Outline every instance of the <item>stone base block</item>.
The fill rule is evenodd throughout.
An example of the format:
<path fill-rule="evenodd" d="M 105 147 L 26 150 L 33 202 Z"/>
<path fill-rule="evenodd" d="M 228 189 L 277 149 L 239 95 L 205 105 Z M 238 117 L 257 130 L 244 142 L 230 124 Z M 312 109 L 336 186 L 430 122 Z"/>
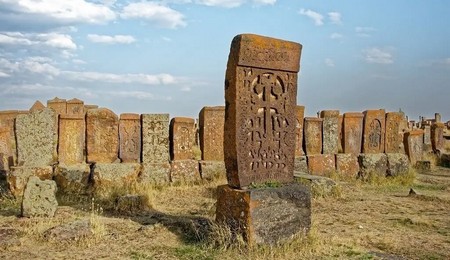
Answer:
<path fill-rule="evenodd" d="M 55 173 L 54 180 L 55 180 L 60 191 L 66 193 L 80 194 L 86 193 L 88 188 L 89 182 L 90 172 L 90 168 L 88 164 L 77 164 L 75 165 L 60 165 L 56 168 Z"/>
<path fill-rule="evenodd" d="M 199 165 L 198 161 L 194 160 L 177 160 L 175 161 L 171 161 L 170 181 L 173 182 L 190 182 L 197 181 L 201 179 L 199 171 Z"/>
<path fill-rule="evenodd" d="M 274 244 L 287 241 L 297 234 L 305 233 L 309 231 L 311 226 L 311 196 L 309 188 L 300 184 L 295 183 L 276 188 L 246 189 L 245 190 L 235 189 L 227 185 L 218 186 L 217 195 L 216 221 L 229 226 L 234 234 L 242 236 L 250 245 L 257 244 Z"/>
<path fill-rule="evenodd" d="M 115 204 L 115 210 L 123 214 L 133 215 L 144 211 L 147 209 L 147 201 L 145 197 L 141 195 L 124 195 L 126 196 L 121 196 L 116 199 Z"/>
<path fill-rule="evenodd" d="M 170 163 L 168 162 L 166 163 L 148 163 L 142 164 L 142 171 L 139 180 L 143 183 L 160 184 L 169 183 L 170 177 Z"/>
<path fill-rule="evenodd" d="M 40 180 L 39 177 L 31 176 L 27 182 L 23 197 L 21 209 L 22 211 L 22 216 L 27 217 L 53 217 L 58 207 L 58 203 L 56 199 L 56 195 L 57 187 L 55 181 L 51 180 Z"/>
<path fill-rule="evenodd" d="M 294 161 L 294 171 L 302 173 L 308 173 L 308 168 L 306 156 L 299 156 L 301 157 L 296 157 Z"/>
<path fill-rule="evenodd" d="M 409 170 L 410 165 L 408 157 L 406 154 L 392 153 L 388 153 L 387 155 L 386 153 L 387 159 L 387 167 L 388 167 L 387 171 L 387 175 L 392 176 L 397 176 L 406 174 L 410 171 Z"/>
<path fill-rule="evenodd" d="M 331 179 L 326 177 L 306 174 L 294 174 L 294 177 L 295 181 L 306 185 L 310 187 L 311 189 L 312 195 L 315 197 L 324 197 L 333 196 L 337 194 L 338 191 L 339 193 L 340 188 L 338 184 L 334 181 Z"/>
<path fill-rule="evenodd" d="M 212 180 L 219 178 L 221 176 L 225 176 L 226 174 L 225 164 L 224 161 L 201 161 L 199 162 L 200 170 L 200 174 L 202 179 L 211 181 Z"/>
<path fill-rule="evenodd" d="M 375 174 L 379 176 L 386 176 L 387 172 L 387 158 L 386 154 L 382 153 L 377 153 L 379 154 L 360 154 L 358 158 L 360 169 L 359 173 L 360 177 L 365 178 L 371 175 L 371 174 Z"/>
<path fill-rule="evenodd" d="M 358 158 L 356 155 L 352 154 L 336 154 L 336 170 L 339 175 L 341 175 L 352 178 L 354 177 L 356 178 L 358 174 L 360 169 L 359 168 Z"/>
<path fill-rule="evenodd" d="M 450 167 L 450 154 L 446 153 L 442 153 L 439 160 L 440 163 L 438 163 L 442 166 L 446 167 Z"/>
<path fill-rule="evenodd" d="M 137 163 L 98 163 L 94 165 L 93 176 L 93 182 L 95 190 L 104 189 L 108 189 L 116 187 L 126 186 L 137 182 L 139 175 L 141 171 L 141 165 Z"/>
<path fill-rule="evenodd" d="M 335 172 L 336 171 L 335 164 L 335 156 L 330 154 L 317 154 L 315 155 L 307 155 L 308 171 L 309 174 L 323 176 L 329 176 Z"/>
<path fill-rule="evenodd" d="M 18 198 L 23 196 L 23 193 L 29 178 L 32 176 L 35 176 L 42 180 L 51 180 L 53 175 L 53 169 L 51 166 L 37 167 L 29 167 L 22 166 L 18 167 L 11 167 L 11 171 L 7 175 L 7 182 L 10 190 L 14 197 Z"/>

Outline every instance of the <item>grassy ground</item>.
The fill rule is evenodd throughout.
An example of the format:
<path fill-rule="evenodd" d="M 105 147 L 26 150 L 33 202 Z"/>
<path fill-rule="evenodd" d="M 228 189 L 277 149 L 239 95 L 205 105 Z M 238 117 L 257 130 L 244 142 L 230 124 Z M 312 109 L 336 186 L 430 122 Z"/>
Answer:
<path fill-rule="evenodd" d="M 120 215 L 110 210 L 111 204 L 82 197 L 60 197 L 60 206 L 53 219 L 30 219 L 17 217 L 20 211 L 19 202 L 4 196 L 0 200 L 0 259 L 220 259 L 450 259 L 450 169 L 436 167 L 431 171 L 419 173 L 412 184 L 406 179 L 389 182 L 379 181 L 369 183 L 351 182 L 341 182 L 342 188 L 338 195 L 327 197 L 319 196 L 313 199 L 312 230 L 307 237 L 299 237 L 290 243 L 274 247 L 264 246 L 248 249 L 240 242 L 230 243 L 226 229 L 208 223 L 214 219 L 216 186 L 225 183 L 225 179 L 198 185 L 181 185 L 169 187 L 148 187 L 135 190 L 146 195 L 151 209 L 133 216 Z M 47 239 L 45 235 L 47 230 L 76 220 L 85 220 L 89 222 L 92 234 L 68 241 Z M 2 235 L 4 229 L 13 229 L 16 233 L 17 241 L 8 245 L 2 242 L 6 236 Z M 411 187 L 419 195 L 408 196 Z"/>

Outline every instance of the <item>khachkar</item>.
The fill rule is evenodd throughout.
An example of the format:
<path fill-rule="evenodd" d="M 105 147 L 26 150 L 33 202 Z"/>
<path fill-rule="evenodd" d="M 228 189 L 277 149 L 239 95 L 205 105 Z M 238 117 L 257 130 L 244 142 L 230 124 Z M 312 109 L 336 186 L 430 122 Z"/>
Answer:
<path fill-rule="evenodd" d="M 225 96 L 226 102 L 224 136 L 224 153 L 228 183 L 218 187 L 218 199 L 216 213 L 216 221 L 228 225 L 235 234 L 242 235 L 249 244 L 271 244 L 290 239 L 296 234 L 309 231 L 311 221 L 311 210 L 310 191 L 304 186 L 294 183 L 293 173 L 295 149 L 296 125 L 296 109 L 297 77 L 302 46 L 300 44 L 256 35 L 244 34 L 235 37 L 232 42 L 227 68 L 225 84 Z"/>

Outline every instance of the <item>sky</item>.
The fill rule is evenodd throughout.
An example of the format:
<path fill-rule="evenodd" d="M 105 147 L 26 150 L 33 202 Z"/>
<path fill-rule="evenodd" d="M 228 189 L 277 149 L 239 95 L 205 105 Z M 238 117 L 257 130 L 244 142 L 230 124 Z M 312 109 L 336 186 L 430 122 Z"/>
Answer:
<path fill-rule="evenodd" d="M 387 111 L 404 111 L 412 120 L 422 116 L 433 119 L 435 111 L 441 113 L 444 122 L 450 119 L 450 0 L 366 0 L 346 0 L 336 1 L 314 0 L 167 0 L 160 1 L 106 0 L 0 0 L 0 110 L 29 109 L 36 100 L 45 102 L 56 97 L 67 99 L 77 98 L 112 110 L 116 113 L 169 113 L 171 117 L 178 116 L 197 117 L 201 107 L 224 105 L 224 79 L 231 40 L 237 34 L 252 33 L 297 42 L 303 45 L 299 75 L 297 103 L 305 106 L 306 116 L 315 116 L 317 111 L 336 108 L 342 112 L 361 112 L 365 110 L 383 108 Z"/>

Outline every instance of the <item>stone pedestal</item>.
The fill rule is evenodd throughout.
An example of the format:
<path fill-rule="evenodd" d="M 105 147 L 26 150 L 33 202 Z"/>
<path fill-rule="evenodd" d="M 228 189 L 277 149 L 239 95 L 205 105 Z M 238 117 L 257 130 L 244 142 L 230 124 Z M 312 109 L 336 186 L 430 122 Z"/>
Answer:
<path fill-rule="evenodd" d="M 171 161 L 170 180 L 172 182 L 191 182 L 198 181 L 201 179 L 199 169 L 199 165 L 198 161 L 194 160 L 177 160 L 175 161 Z"/>
<path fill-rule="evenodd" d="M 216 179 L 221 175 L 225 176 L 226 171 L 225 167 L 225 163 L 222 161 L 200 161 L 199 163 L 199 167 L 201 178 L 204 180 L 212 180 Z"/>
<path fill-rule="evenodd" d="M 363 178 L 367 178 L 371 175 L 376 175 L 384 177 L 387 175 L 388 167 L 387 162 L 387 158 L 386 154 L 382 153 L 377 153 L 379 154 L 360 154 L 358 158 L 360 169 L 359 175 Z"/>
<path fill-rule="evenodd" d="M 227 185 L 218 186 L 217 195 L 218 198 L 216 212 L 216 220 L 220 223 L 228 225 L 235 234 L 242 235 L 245 240 L 251 245 L 258 244 L 274 244 L 291 239 L 294 235 L 308 232 L 311 226 L 311 198 L 310 191 L 306 186 L 299 184 L 288 184 L 278 188 L 244 189 L 235 189 Z"/>
<path fill-rule="evenodd" d="M 29 178 L 33 176 L 38 177 L 42 180 L 51 180 L 53 175 L 53 170 L 51 166 L 35 167 L 31 167 L 22 166 L 18 167 L 11 167 L 11 171 L 7 175 L 7 182 L 10 190 L 14 197 L 18 198 L 23 196 L 23 193 Z"/>
<path fill-rule="evenodd" d="M 314 155 L 308 155 L 307 157 L 308 169 L 309 174 L 313 175 L 328 176 L 329 176 L 336 171 L 335 164 L 335 155 L 333 154 L 318 154 Z"/>
<path fill-rule="evenodd" d="M 359 172 L 359 167 L 358 158 L 356 155 L 352 154 L 336 154 L 335 159 L 336 157 L 336 170 L 339 175 L 345 176 L 353 178 L 356 178 Z"/>

